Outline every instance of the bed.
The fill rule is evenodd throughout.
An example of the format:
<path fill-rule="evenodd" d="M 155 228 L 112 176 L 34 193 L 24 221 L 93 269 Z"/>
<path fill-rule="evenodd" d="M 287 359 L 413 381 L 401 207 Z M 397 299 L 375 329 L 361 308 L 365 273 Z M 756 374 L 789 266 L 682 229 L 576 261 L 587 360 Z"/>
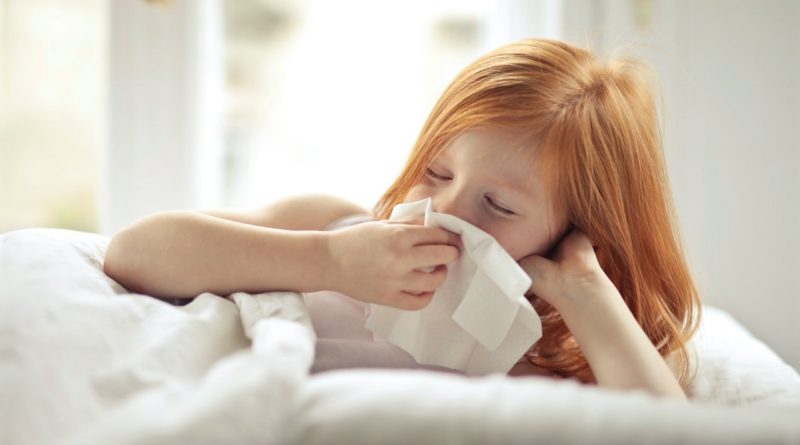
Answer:
<path fill-rule="evenodd" d="M 624 393 L 540 377 L 513 378 L 501 375 L 472 378 L 427 370 L 351 369 L 309 374 L 314 356 L 314 333 L 302 296 L 291 292 L 256 294 L 236 293 L 226 297 L 202 294 L 184 307 L 129 292 L 102 273 L 102 260 L 109 238 L 95 234 L 57 229 L 26 229 L 0 234 L 0 369 L 2 373 L 2 444 L 147 444 L 154 443 L 381 444 L 652 443 L 730 444 L 751 443 L 800 444 L 800 375 L 722 310 L 706 305 L 702 327 L 693 341 L 696 376 L 689 389 L 690 403 L 658 399 L 638 391 Z"/>

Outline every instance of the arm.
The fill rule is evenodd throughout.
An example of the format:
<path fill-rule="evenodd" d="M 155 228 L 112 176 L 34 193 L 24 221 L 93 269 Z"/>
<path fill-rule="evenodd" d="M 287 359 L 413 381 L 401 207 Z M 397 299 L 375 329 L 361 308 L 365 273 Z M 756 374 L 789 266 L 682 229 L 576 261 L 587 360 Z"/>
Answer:
<path fill-rule="evenodd" d="M 200 213 L 237 222 L 259 226 L 290 230 L 323 230 L 331 223 L 343 217 L 354 215 L 369 215 L 368 211 L 346 200 L 331 196 L 323 195 L 305 195 L 285 199 L 253 210 L 207 210 Z"/>
<path fill-rule="evenodd" d="M 206 291 L 224 295 L 237 291 L 260 291 L 280 289 L 315 290 L 322 288 L 322 271 L 326 262 L 325 254 L 326 238 L 321 229 L 339 217 L 367 212 L 349 202 L 326 196 L 305 196 L 285 200 L 258 209 L 242 211 L 218 210 L 201 212 L 183 211 L 162 212 L 137 221 L 114 236 L 109 244 L 104 261 L 104 269 L 107 274 L 128 288 L 141 293 L 172 297 L 192 297 Z"/>
<path fill-rule="evenodd" d="M 602 386 L 620 389 L 645 389 L 657 395 L 674 397 L 682 399 L 687 398 L 668 366 L 639 325 L 615 288 L 601 290 L 599 294 L 587 301 L 569 308 L 563 307 L 559 310 L 589 363 L 598 382 Z"/>
<path fill-rule="evenodd" d="M 252 211 L 164 212 L 141 219 L 114 236 L 107 250 L 104 265 L 105 272 L 123 285 L 137 292 L 160 296 L 192 297 L 204 292 L 226 295 L 236 291 L 261 292 L 276 290 L 312 291 L 326 289 L 339 291 L 362 300 L 411 309 L 423 307 L 446 276 L 442 269 L 430 274 L 417 271 L 420 267 L 445 264 L 456 258 L 459 249 L 444 244 L 453 244 L 453 234 L 441 229 L 409 224 L 367 223 L 336 232 L 319 231 L 338 217 L 364 212 L 350 203 L 330 197 L 312 196 L 291 199 Z"/>
<path fill-rule="evenodd" d="M 561 315 L 574 337 L 591 367 L 599 386 L 620 389 L 644 389 L 656 395 L 685 399 L 685 395 L 668 366 L 634 318 L 618 291 L 600 267 L 591 244 L 584 234 L 576 231 L 566 237 L 557 250 L 553 261 L 539 256 L 533 256 L 523 259 L 521 264 L 533 278 L 532 292 L 552 304 Z"/>

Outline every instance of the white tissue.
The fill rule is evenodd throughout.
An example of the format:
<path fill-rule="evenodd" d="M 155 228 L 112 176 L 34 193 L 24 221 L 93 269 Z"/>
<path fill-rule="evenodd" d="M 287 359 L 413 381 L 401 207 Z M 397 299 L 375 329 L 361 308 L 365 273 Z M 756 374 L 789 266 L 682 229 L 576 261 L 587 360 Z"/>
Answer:
<path fill-rule="evenodd" d="M 449 264 L 446 281 L 435 293 L 429 305 L 419 311 L 409 311 L 381 305 L 370 304 L 370 313 L 365 326 L 376 338 L 385 339 L 411 354 L 419 364 L 442 366 L 463 371 L 468 375 L 482 375 L 498 372 L 506 373 L 541 336 L 541 321 L 531 305 L 524 296 L 531 283 L 529 276 L 497 242 L 492 236 L 455 216 L 431 211 L 431 198 L 419 201 L 397 205 L 389 219 L 424 215 L 424 225 L 442 227 L 460 235 L 463 247 L 459 259 Z"/>

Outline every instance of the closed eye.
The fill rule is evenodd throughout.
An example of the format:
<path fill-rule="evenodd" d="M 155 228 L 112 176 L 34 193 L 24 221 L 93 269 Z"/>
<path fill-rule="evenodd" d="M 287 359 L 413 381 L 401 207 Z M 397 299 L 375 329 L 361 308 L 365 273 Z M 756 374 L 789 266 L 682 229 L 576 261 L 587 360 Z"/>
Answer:
<path fill-rule="evenodd" d="M 486 196 L 485 198 L 490 207 L 499 213 L 508 216 L 517 214 L 515 212 L 499 204 L 495 201 L 489 196 Z"/>
<path fill-rule="evenodd" d="M 426 175 L 435 180 L 443 181 L 447 181 L 452 179 L 452 177 L 448 177 L 443 175 L 441 175 L 435 172 L 432 169 L 428 168 L 426 170 Z"/>

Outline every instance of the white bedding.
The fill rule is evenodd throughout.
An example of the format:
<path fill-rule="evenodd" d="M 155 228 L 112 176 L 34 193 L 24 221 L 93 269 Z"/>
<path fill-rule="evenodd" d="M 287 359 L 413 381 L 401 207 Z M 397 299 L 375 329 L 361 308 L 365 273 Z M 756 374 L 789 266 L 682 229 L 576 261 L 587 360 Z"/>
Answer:
<path fill-rule="evenodd" d="M 55 443 L 72 444 L 216 443 L 326 443 L 330 444 L 385 443 L 475 444 L 484 443 L 800 443 L 800 376 L 722 311 L 708 308 L 697 340 L 698 376 L 690 390 L 692 404 L 654 399 L 641 392 L 619 393 L 569 382 L 534 377 L 514 378 L 497 375 L 479 379 L 423 370 L 344 370 L 308 375 L 313 359 L 314 336 L 302 298 L 296 293 L 237 294 L 225 299 L 206 293 L 182 308 L 126 291 L 103 274 L 101 264 L 107 237 L 57 229 L 29 229 L 0 235 L 0 374 L 2 381 L 1 444 Z"/>

